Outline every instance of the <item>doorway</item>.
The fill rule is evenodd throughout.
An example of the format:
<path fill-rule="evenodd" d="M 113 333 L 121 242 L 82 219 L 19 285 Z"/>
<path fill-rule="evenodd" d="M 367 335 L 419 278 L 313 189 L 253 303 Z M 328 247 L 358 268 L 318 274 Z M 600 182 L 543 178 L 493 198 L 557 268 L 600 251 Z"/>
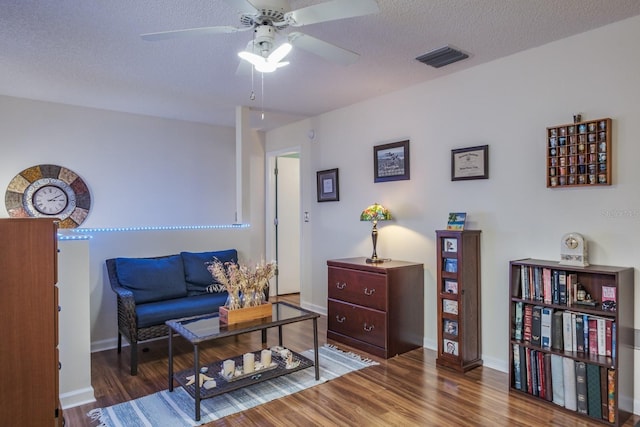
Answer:
<path fill-rule="evenodd" d="M 300 268 L 301 214 L 300 191 L 300 152 L 290 150 L 283 152 L 268 153 L 267 183 L 267 219 L 266 230 L 267 256 L 278 263 L 278 273 L 271 284 L 270 295 L 283 295 L 299 293 L 301 275 Z"/>

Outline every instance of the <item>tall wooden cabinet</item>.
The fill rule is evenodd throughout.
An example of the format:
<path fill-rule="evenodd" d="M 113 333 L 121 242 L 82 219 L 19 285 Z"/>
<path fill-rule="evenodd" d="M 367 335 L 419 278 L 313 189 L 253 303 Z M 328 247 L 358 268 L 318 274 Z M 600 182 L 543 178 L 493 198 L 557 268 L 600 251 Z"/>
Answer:
<path fill-rule="evenodd" d="M 381 263 L 367 263 L 365 258 L 348 258 L 327 261 L 328 267 L 328 323 L 327 338 L 338 341 L 380 357 L 388 358 L 423 346 L 424 334 L 424 271 L 423 264 L 394 260 Z"/>
<path fill-rule="evenodd" d="M 436 364 L 464 372 L 481 365 L 480 286 L 481 282 L 480 269 L 480 230 L 455 231 L 451 230 L 440 230 L 436 232 L 437 242 L 437 272 L 438 354 Z"/>
<path fill-rule="evenodd" d="M 0 355 L 0 419 L 10 423 L 14 421 L 26 426 L 63 426 L 62 410 L 59 404 L 58 321 L 57 262 L 57 221 L 44 218 L 16 218 L 12 219 L 0 219 L 0 319 L 0 341 L 2 348 Z"/>

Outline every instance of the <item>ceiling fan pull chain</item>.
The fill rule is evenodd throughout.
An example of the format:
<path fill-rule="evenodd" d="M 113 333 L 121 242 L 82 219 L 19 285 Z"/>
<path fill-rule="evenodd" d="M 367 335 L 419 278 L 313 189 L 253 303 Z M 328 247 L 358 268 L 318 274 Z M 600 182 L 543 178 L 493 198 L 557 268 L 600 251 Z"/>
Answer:
<path fill-rule="evenodd" d="M 264 120 L 264 115 L 265 117 L 264 110 L 264 73 L 261 73 L 261 89 L 262 93 L 261 98 L 261 120 Z"/>

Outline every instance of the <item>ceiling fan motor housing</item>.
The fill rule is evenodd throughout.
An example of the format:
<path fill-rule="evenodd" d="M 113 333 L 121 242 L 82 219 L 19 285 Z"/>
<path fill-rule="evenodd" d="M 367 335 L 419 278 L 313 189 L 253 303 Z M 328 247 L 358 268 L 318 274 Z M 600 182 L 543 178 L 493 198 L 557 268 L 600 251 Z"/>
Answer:
<path fill-rule="evenodd" d="M 257 47 L 263 56 L 267 56 L 271 51 L 274 45 L 276 31 L 274 27 L 270 25 L 258 25 L 254 30 L 254 46 Z"/>

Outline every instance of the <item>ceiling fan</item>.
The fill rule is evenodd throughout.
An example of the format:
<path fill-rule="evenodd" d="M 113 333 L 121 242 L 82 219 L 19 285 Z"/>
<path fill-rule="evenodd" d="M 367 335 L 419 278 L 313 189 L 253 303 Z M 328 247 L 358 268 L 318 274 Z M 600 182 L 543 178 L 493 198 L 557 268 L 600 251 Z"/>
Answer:
<path fill-rule="evenodd" d="M 204 27 L 142 34 L 142 40 L 153 41 L 190 36 L 230 33 L 253 30 L 253 39 L 247 44 L 247 49 L 238 53 L 239 57 L 251 64 L 258 71 L 264 73 L 273 71 L 289 63 L 282 61 L 294 46 L 300 48 L 334 63 L 348 65 L 357 61 L 359 54 L 300 32 L 291 32 L 287 34 L 287 41 L 276 48 L 276 35 L 282 30 L 288 27 L 299 27 L 312 24 L 373 14 L 380 11 L 376 0 L 332 0 L 292 11 L 287 0 L 222 0 L 240 14 L 241 27 L 225 26 Z"/>

